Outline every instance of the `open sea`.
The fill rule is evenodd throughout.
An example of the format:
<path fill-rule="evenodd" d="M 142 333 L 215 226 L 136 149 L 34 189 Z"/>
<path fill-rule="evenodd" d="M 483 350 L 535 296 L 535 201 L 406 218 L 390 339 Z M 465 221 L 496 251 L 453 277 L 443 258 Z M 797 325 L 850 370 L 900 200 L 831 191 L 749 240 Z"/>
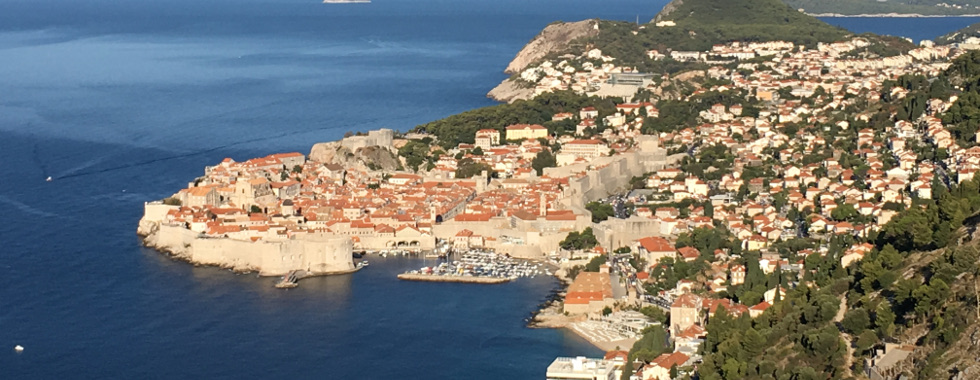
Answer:
<path fill-rule="evenodd" d="M 352 275 L 304 280 L 298 289 L 274 290 L 273 280 L 178 262 L 140 246 L 135 232 L 144 202 L 168 196 L 226 156 L 241 160 L 276 152 L 307 151 L 313 143 L 338 139 L 346 132 L 388 127 L 402 130 L 461 111 L 493 104 L 484 94 L 506 76 L 501 72 L 517 51 L 550 21 L 600 18 L 649 21 L 667 1 L 611 0 L 376 0 L 370 4 L 321 4 L 316 0 L 4 0 L 0 5 L 0 379 L 182 378 L 479 379 L 540 379 L 555 356 L 601 355 L 600 351 L 567 331 L 526 329 L 523 321 L 557 283 L 543 276 L 498 286 L 398 282 L 394 274 L 426 265 L 422 259 L 370 257 L 371 267 Z M 831 23 L 864 31 L 904 35 L 917 40 L 933 38 L 980 19 L 830 19 Z M 27 349 L 18 355 L 12 349 L 19 344 Z"/>

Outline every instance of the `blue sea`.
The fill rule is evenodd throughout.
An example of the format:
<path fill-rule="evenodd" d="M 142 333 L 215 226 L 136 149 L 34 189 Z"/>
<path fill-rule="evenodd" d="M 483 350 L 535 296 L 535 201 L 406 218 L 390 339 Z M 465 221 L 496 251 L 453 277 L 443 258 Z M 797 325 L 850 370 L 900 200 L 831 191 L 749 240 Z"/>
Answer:
<path fill-rule="evenodd" d="M 498 286 L 398 282 L 394 274 L 426 265 L 422 259 L 372 258 L 372 265 L 353 275 L 304 280 L 298 289 L 274 290 L 272 279 L 189 265 L 141 247 L 135 233 L 143 202 L 168 196 L 225 156 L 241 160 L 274 152 L 307 151 L 314 142 L 336 140 L 346 132 L 388 127 L 402 130 L 465 110 L 493 104 L 484 94 L 507 75 L 501 72 L 515 53 L 550 21 L 596 18 L 649 21 L 667 1 L 612 0 L 460 1 L 438 0 L 376 0 L 370 4 L 324 5 L 315 0 L 4 0 L 0 6 L 0 379 L 127 378 L 297 378 L 368 379 L 401 378 L 540 379 L 555 356 L 602 354 L 567 331 L 527 329 L 523 321 L 557 284 L 553 279 L 538 277 Z M 861 19 L 862 30 L 909 34 L 914 39 L 933 38 L 959 26 L 915 18 L 895 27 L 898 19 Z M 12 349 L 19 344 L 27 349 L 18 355 Z"/>

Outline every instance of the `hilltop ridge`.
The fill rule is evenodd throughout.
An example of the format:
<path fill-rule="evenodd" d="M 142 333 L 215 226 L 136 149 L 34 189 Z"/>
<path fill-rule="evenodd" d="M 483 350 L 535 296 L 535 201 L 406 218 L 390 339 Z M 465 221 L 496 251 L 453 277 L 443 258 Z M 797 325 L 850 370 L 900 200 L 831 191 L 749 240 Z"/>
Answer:
<path fill-rule="evenodd" d="M 974 15 L 980 13 L 980 3 L 976 0 L 960 0 L 953 2 L 942 0 L 919 0 L 912 2 L 853 0 L 782 0 L 795 9 L 802 9 L 808 14 L 851 16 L 862 15 L 886 15 L 891 14 L 895 17 L 936 16 L 961 16 Z"/>
<path fill-rule="evenodd" d="M 570 54 L 578 56 L 594 48 L 615 59 L 618 65 L 638 68 L 646 72 L 664 71 L 661 65 L 655 65 L 646 52 L 652 50 L 705 51 L 714 45 L 735 41 L 747 42 L 780 40 L 811 47 L 818 43 L 840 41 L 852 33 L 795 10 L 778 0 L 674 0 L 667 4 L 650 23 L 639 25 L 629 22 L 590 19 L 577 22 L 559 22 L 548 25 L 522 49 L 508 65 L 504 72 L 514 75 L 488 93 L 489 98 L 507 102 L 534 96 L 533 89 L 523 84 L 516 76 L 530 66 L 547 58 Z"/>
<path fill-rule="evenodd" d="M 812 45 L 818 42 L 833 42 L 846 36 L 849 32 L 798 11 L 778 0 L 735 0 L 729 1 L 707 0 L 674 0 L 667 4 L 651 22 L 656 23 L 674 22 L 674 26 L 661 25 L 654 34 L 661 38 L 663 43 L 679 42 L 680 46 L 667 46 L 675 49 L 706 48 L 713 44 L 735 41 L 784 40 L 799 44 Z M 673 33 L 678 29 L 688 32 L 688 39 L 678 38 L 679 33 Z"/>
<path fill-rule="evenodd" d="M 963 43 L 972 38 L 980 38 L 980 23 L 975 23 L 966 27 L 946 34 L 937 38 L 935 42 L 941 44 Z"/>

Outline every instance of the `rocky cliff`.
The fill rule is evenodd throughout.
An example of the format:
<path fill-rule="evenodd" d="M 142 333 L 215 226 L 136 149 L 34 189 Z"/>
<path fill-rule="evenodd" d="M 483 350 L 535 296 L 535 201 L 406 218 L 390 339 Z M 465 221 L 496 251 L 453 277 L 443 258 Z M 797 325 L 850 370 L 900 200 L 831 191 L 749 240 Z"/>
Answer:
<path fill-rule="evenodd" d="M 549 25 L 523 48 L 506 68 L 505 72 L 512 74 L 521 72 L 530 64 L 544 57 L 549 54 L 565 50 L 573 40 L 583 37 L 592 37 L 598 35 L 598 20 L 593 19 L 566 23 L 560 22 Z"/>
<path fill-rule="evenodd" d="M 683 4 L 683 0 L 674 0 L 666 4 L 662 9 L 655 17 L 651 22 L 658 22 L 668 20 L 670 20 L 673 15 L 672 14 Z"/>
<path fill-rule="evenodd" d="M 531 98 L 534 96 L 534 92 L 533 88 L 523 87 L 512 79 L 508 78 L 498 85 L 487 94 L 488 97 L 497 101 L 510 103 L 519 100 L 526 100 Z"/>
<path fill-rule="evenodd" d="M 593 19 L 567 23 L 561 22 L 550 24 L 524 47 L 507 66 L 505 72 L 511 74 L 519 73 L 532 64 L 540 60 L 549 54 L 561 52 L 567 50 L 571 43 L 579 38 L 596 36 L 599 32 L 597 19 Z M 506 79 L 487 94 L 489 98 L 503 102 L 510 102 L 529 99 L 534 96 L 533 88 L 524 87 L 512 79 Z"/>
<path fill-rule="evenodd" d="M 364 170 L 378 170 L 393 171 L 402 166 L 397 156 L 392 150 L 377 146 L 370 146 L 351 149 L 350 147 L 344 146 L 339 142 L 326 142 L 324 143 L 318 143 L 313 146 L 309 155 L 310 160 L 327 164 L 337 164 L 347 168 L 358 168 Z"/>

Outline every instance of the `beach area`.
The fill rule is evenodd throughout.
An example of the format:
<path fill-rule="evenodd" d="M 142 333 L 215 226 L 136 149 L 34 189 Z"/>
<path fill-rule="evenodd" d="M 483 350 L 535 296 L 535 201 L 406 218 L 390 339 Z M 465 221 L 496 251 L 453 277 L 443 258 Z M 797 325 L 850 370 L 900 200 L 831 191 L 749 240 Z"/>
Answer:
<path fill-rule="evenodd" d="M 618 329 L 604 321 L 590 320 L 587 315 L 567 315 L 563 310 L 563 303 L 569 283 L 568 279 L 563 275 L 567 272 L 563 269 L 555 272 L 555 277 L 559 280 L 561 285 L 552 292 L 548 300 L 541 305 L 538 311 L 534 313 L 527 321 L 527 327 L 538 329 L 565 329 L 581 337 L 595 347 L 606 352 L 622 350 L 629 350 L 638 339 L 624 334 Z"/>
<path fill-rule="evenodd" d="M 544 328 L 565 329 L 588 341 L 593 346 L 606 352 L 610 351 L 629 350 L 638 339 L 623 335 L 609 324 L 599 321 L 590 320 L 585 316 L 566 316 L 561 311 L 561 302 L 556 303 L 539 312 L 528 325 L 529 328 Z"/>

